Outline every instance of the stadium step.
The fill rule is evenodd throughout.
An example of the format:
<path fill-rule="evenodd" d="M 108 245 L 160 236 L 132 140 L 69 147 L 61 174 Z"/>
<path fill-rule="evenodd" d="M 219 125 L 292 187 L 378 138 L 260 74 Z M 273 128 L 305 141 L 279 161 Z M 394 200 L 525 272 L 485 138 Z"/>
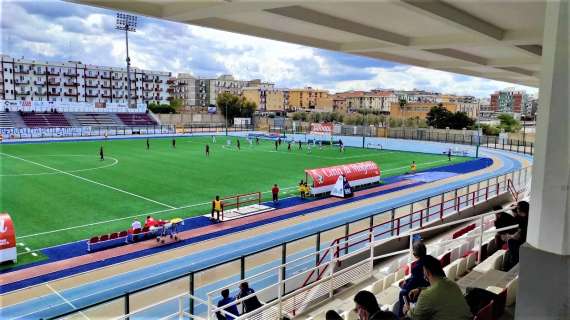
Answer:
<path fill-rule="evenodd" d="M 0 111 L 0 128 L 10 128 L 14 127 L 14 126 L 9 116 L 6 112 L 2 111 Z"/>

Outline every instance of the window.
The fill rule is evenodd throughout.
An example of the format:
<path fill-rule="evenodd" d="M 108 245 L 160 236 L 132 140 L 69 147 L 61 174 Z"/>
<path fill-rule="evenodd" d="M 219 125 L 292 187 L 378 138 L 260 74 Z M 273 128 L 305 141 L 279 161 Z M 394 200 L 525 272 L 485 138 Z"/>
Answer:
<path fill-rule="evenodd" d="M 52 93 L 56 93 L 55 88 L 50 88 L 52 89 Z"/>

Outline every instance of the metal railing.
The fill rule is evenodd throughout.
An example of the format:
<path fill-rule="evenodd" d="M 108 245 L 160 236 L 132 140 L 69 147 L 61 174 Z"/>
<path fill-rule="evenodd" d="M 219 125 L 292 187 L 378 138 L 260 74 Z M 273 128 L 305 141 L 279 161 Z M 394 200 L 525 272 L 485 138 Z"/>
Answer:
<path fill-rule="evenodd" d="M 272 301 L 281 297 L 281 304 L 266 304 L 263 310 L 275 306 L 287 312 L 294 312 L 304 301 L 299 295 L 292 295 L 297 289 L 306 292 L 316 284 L 331 281 L 335 283 L 332 287 L 345 285 L 324 276 L 332 272 L 335 261 L 348 259 L 353 253 L 362 250 L 357 246 L 395 237 L 409 236 L 412 230 L 417 230 L 429 223 L 438 221 L 443 222 L 456 213 L 492 198 L 499 196 L 509 191 L 507 186 L 510 179 L 516 187 L 525 186 L 530 179 L 531 166 L 512 172 L 496 176 L 473 184 L 419 200 L 403 206 L 398 206 L 365 218 L 290 240 L 279 245 L 266 248 L 197 270 L 188 270 L 160 281 L 158 280 L 174 273 L 168 270 L 163 274 L 152 274 L 158 281 L 150 285 L 144 286 L 119 294 L 109 294 L 109 298 L 69 310 L 53 318 L 64 317 L 82 312 L 113 301 L 124 301 L 124 315 L 131 313 L 132 297 L 137 293 L 150 291 L 159 286 L 177 281 L 188 280 L 188 294 L 196 296 L 195 279 L 205 276 L 215 275 L 218 268 L 229 268 L 236 271 L 235 280 L 227 282 L 235 289 L 242 281 L 256 281 L 258 291 L 255 295 L 263 297 L 265 301 Z M 207 300 L 206 305 L 195 306 L 195 300 L 190 300 L 188 308 L 190 314 L 202 317 L 206 314 L 213 315 L 218 310 L 212 303 L 215 293 L 229 285 L 221 283 L 213 290 L 209 290 L 202 299 Z M 274 256 L 270 261 L 280 261 L 277 267 L 252 263 L 248 261 Z M 247 274 L 262 266 L 267 267 L 261 271 L 254 272 L 252 276 Z M 374 223 L 377 219 L 384 220 L 389 216 L 388 222 Z M 364 224 L 372 227 L 362 229 L 357 226 Z M 360 274 L 356 272 L 351 276 L 358 280 Z M 294 249 L 305 244 L 304 250 Z M 400 215 L 403 211 L 408 211 L 408 214 Z M 330 237 L 341 232 L 341 236 Z M 419 205 L 423 208 L 415 210 Z M 99 296 L 105 292 L 97 292 Z M 268 312 L 277 312 L 272 309 Z"/>
<path fill-rule="evenodd" d="M 394 272 L 411 261 L 412 240 L 415 234 L 450 228 L 454 226 L 471 222 L 479 223 L 477 228 L 459 238 L 440 241 L 434 245 L 428 245 L 430 255 L 441 256 L 459 249 L 467 242 L 469 250 L 479 247 L 477 251 L 481 255 L 485 235 L 517 228 L 517 225 L 497 229 L 493 229 L 493 218 L 498 211 L 492 211 L 484 214 L 418 230 L 413 230 L 385 239 L 376 239 L 373 230 L 366 235 L 369 240 L 366 246 L 342 257 L 335 257 L 326 263 L 330 271 L 323 277 L 289 292 L 284 292 L 287 284 L 293 277 L 287 279 L 280 276 L 277 282 L 257 292 L 235 300 L 231 303 L 218 307 L 213 304 L 213 296 L 217 291 L 209 292 L 207 302 L 186 293 L 157 303 L 129 315 L 116 318 L 118 320 L 126 319 L 130 316 L 137 315 L 154 307 L 176 300 L 178 301 L 178 308 L 162 319 L 170 319 L 174 317 L 192 317 L 196 319 L 216 319 L 216 314 L 220 313 L 231 319 L 241 320 L 242 319 L 279 320 L 283 317 L 294 317 L 316 303 L 323 302 L 333 297 L 336 289 L 350 284 L 354 284 L 373 277 L 374 273 L 374 264 L 379 260 L 401 255 L 406 255 L 399 259 L 394 269 L 388 272 Z M 232 306 L 238 306 L 248 299 L 262 295 L 273 290 L 275 297 L 255 310 L 236 317 L 225 310 Z M 395 251 L 385 254 L 375 254 L 375 248 L 388 241 L 399 239 L 405 237 L 410 237 L 409 248 L 403 250 Z M 208 313 L 203 317 L 191 315 L 185 305 L 184 301 L 193 299 L 208 305 Z M 363 257 L 362 259 L 340 269 L 334 269 L 335 265 L 354 257 Z M 282 274 L 287 264 L 282 264 L 263 273 L 278 269 L 278 274 Z M 316 266 L 303 271 L 301 276 L 313 272 L 320 267 Z M 444 252 L 439 252 L 434 246 L 442 247 Z M 226 288 L 230 288 L 239 283 L 235 282 Z M 479 240 L 477 244 L 469 239 Z M 242 281 L 252 280 L 252 276 Z M 405 262 L 400 265 L 399 260 Z"/>

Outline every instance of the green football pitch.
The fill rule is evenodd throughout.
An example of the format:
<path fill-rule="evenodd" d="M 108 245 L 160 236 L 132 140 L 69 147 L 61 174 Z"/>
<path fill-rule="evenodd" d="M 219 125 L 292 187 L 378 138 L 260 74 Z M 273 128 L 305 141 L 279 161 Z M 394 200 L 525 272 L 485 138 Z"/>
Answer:
<path fill-rule="evenodd" d="M 416 161 L 418 170 L 449 164 L 447 156 L 386 150 L 348 148 L 341 154 L 337 147 L 328 147 L 299 150 L 296 144 L 289 153 L 285 143 L 276 152 L 272 141 L 261 141 L 259 145 L 251 145 L 242 139 L 240 152 L 235 146 L 235 138 L 231 138 L 233 145 L 227 146 L 225 137 L 218 137 L 214 144 L 210 137 L 177 138 L 175 150 L 171 144 L 171 139 L 161 138 L 150 139 L 150 150 L 146 150 L 145 139 L 31 144 L 0 145 L 0 211 L 10 213 L 15 224 L 18 241 L 19 260 L 25 263 L 43 258 L 38 249 L 87 238 L 92 236 L 127 229 L 135 216 L 144 217 L 149 213 L 158 218 L 187 217 L 208 213 L 211 201 L 215 195 L 225 196 L 260 191 L 267 200 L 270 196 L 269 190 L 275 182 L 283 190 L 281 197 L 296 195 L 296 183 L 305 178 L 304 169 L 372 160 L 381 167 L 383 178 L 407 172 L 411 161 Z M 466 162 L 469 158 L 453 157 L 451 163 Z M 99 148 L 102 144 L 106 160 L 99 160 Z M 205 144 L 210 144 L 210 157 L 205 156 Z"/>

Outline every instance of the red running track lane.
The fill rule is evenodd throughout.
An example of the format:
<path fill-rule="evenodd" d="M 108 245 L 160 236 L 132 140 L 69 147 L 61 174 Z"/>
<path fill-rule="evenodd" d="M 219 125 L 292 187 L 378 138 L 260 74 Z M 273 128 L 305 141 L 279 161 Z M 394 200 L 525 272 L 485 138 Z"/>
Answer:
<path fill-rule="evenodd" d="M 152 239 L 123 246 L 100 251 L 89 254 L 49 263 L 2 274 L 0 281 L 0 285 L 10 284 L 11 283 L 41 276 L 55 272 L 103 260 L 121 256 L 143 250 L 160 246 L 155 239 Z M 190 230 L 179 233 L 179 239 L 183 240 L 237 227 L 247 224 L 261 221 L 318 206 L 333 204 L 341 201 L 344 199 L 330 197 L 323 199 L 281 209 L 274 210 L 241 218 Z M 399 182 L 355 192 L 355 196 L 362 196 L 381 191 L 387 190 L 415 183 L 417 181 L 409 180 L 404 180 Z M 168 243 L 162 245 L 166 247 Z"/>

